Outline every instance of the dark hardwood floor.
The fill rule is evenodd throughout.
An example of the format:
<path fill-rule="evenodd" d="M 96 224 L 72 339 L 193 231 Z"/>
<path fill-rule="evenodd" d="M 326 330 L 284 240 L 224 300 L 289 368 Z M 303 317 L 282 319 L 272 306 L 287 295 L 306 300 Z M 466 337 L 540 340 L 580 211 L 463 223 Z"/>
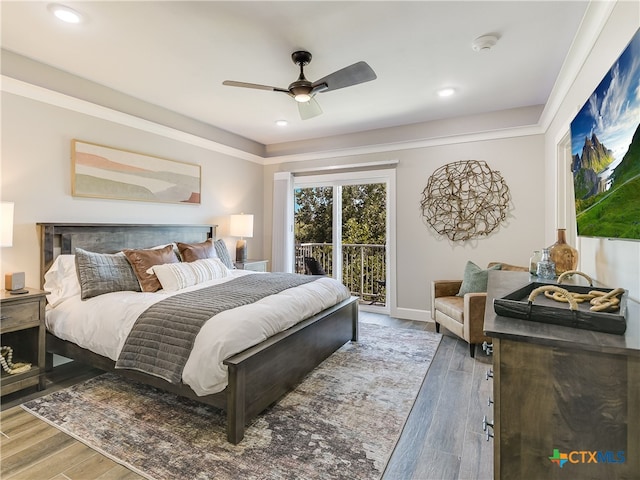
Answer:
<path fill-rule="evenodd" d="M 492 408 L 487 405 L 492 392 L 492 381 L 487 381 L 486 375 L 492 364 L 492 357 L 485 354 L 480 347 L 476 348 L 475 358 L 469 357 L 469 345 L 441 327 L 443 338 L 429 369 L 410 415 L 384 473 L 383 480 L 491 480 L 493 476 L 493 440 L 488 442 L 482 428 L 483 415 L 492 418 Z M 431 322 L 419 322 L 395 319 L 388 316 L 361 312 L 360 317 L 362 321 L 430 331 L 435 331 L 435 324 Z"/>
<path fill-rule="evenodd" d="M 433 360 L 413 408 L 383 476 L 383 480 L 489 480 L 493 478 L 492 441 L 487 442 L 482 427 L 483 414 L 492 419 L 491 408 L 487 405 L 492 386 L 485 376 L 492 360 L 478 347 L 475 360 L 469 356 L 467 344 L 442 328 L 443 339 Z M 102 372 L 72 362 L 58 367 L 48 375 L 45 390 L 38 393 L 35 388 L 2 397 L 0 420 L 1 439 L 0 476 L 3 480 L 25 479 L 38 480 L 140 479 L 141 477 L 27 413 L 18 406 L 22 403 L 92 377 Z M 435 331 L 433 323 L 398 320 L 385 315 L 361 312 L 360 321 L 413 329 Z"/>

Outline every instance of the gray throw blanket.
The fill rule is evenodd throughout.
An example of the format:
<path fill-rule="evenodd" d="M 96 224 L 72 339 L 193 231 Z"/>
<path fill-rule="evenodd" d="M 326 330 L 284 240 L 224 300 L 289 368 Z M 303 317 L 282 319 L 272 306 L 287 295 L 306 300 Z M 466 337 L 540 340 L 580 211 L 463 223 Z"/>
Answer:
<path fill-rule="evenodd" d="M 174 384 L 180 383 L 184 367 L 192 349 L 196 336 L 205 322 L 219 312 L 255 302 L 265 297 L 315 280 L 320 277 L 283 273 L 269 273 L 246 275 L 221 284 L 175 295 L 154 304 L 138 317 L 127 339 L 114 368 L 138 370 L 162 378 Z"/>

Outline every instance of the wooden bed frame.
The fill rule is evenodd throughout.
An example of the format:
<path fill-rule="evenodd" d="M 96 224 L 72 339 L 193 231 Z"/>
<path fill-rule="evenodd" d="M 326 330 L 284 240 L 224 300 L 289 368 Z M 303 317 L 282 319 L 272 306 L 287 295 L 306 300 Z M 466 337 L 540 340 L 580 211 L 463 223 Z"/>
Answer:
<path fill-rule="evenodd" d="M 358 298 L 350 298 L 224 361 L 228 368 L 228 385 L 223 392 L 205 396 L 197 396 L 189 386 L 171 384 L 157 377 L 130 370 L 115 369 L 114 361 L 56 337 L 46 332 L 47 366 L 52 369 L 52 358 L 54 353 L 106 371 L 115 372 L 125 377 L 217 407 L 227 412 L 227 437 L 229 442 L 236 444 L 243 440 L 246 423 L 295 387 L 305 376 L 342 345 L 351 340 L 356 341 L 358 337 Z M 215 226 L 205 225 L 64 224 L 39 223 L 41 239 L 41 272 L 42 278 L 58 254 L 73 254 L 76 247 L 99 253 L 112 253 L 127 248 L 145 248 L 177 241 L 188 243 L 202 242 L 208 238 L 215 238 Z"/>

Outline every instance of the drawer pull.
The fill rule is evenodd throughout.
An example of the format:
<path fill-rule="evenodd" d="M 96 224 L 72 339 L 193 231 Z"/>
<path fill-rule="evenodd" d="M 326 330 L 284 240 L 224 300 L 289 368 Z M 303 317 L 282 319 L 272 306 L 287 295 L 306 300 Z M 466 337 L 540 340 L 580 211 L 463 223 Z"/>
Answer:
<path fill-rule="evenodd" d="M 491 438 L 494 438 L 494 436 L 491 432 L 487 431 L 486 434 L 486 441 L 489 442 Z"/>
<path fill-rule="evenodd" d="M 0 315 L 0 320 L 6 320 L 11 318 L 11 316 L 7 315 Z"/>
<path fill-rule="evenodd" d="M 486 415 L 483 418 L 482 424 L 483 430 L 484 431 L 486 432 L 488 428 L 489 427 L 493 428 L 494 424 L 489 422 L 488 421 Z"/>
<path fill-rule="evenodd" d="M 486 380 L 488 380 L 494 376 L 493 374 L 493 370 L 492 369 L 488 369 L 486 372 Z"/>
<path fill-rule="evenodd" d="M 494 403 L 492 399 L 490 398 L 492 397 L 488 397 L 488 402 L 487 406 L 489 406 L 489 407 Z"/>
<path fill-rule="evenodd" d="M 491 355 L 493 352 L 493 346 L 492 344 L 485 341 L 484 343 L 483 341 L 482 347 L 486 354 L 487 355 Z"/>

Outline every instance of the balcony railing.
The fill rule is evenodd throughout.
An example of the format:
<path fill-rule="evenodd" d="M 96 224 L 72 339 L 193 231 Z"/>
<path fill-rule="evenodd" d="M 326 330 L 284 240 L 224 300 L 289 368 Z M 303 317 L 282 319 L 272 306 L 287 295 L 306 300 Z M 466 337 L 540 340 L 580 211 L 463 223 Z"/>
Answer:
<path fill-rule="evenodd" d="M 359 297 L 361 303 L 386 306 L 386 246 L 369 244 L 342 244 L 342 281 L 349 289 L 352 295 Z M 324 243 L 305 243 L 295 245 L 295 263 L 296 273 L 305 273 L 304 257 L 314 257 L 329 276 L 334 276 L 333 253 L 333 245 Z"/>

